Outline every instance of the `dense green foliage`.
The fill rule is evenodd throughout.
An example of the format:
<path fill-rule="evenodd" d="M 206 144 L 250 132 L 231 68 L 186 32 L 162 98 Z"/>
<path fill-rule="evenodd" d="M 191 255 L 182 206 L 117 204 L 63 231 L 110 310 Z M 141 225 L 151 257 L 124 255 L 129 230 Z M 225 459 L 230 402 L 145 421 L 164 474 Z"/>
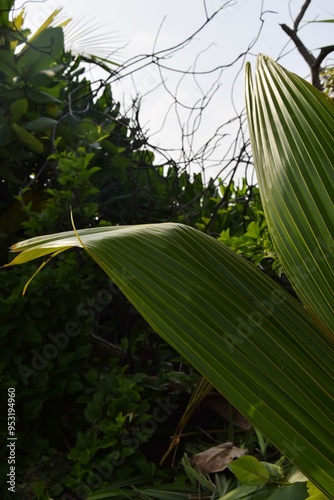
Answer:
<path fill-rule="evenodd" d="M 24 285 L 36 270 L 36 265 L 1 270 L 1 307 L 3 327 L 0 336 L 1 390 L 6 395 L 8 387 L 16 387 L 17 443 L 17 498 L 91 498 L 105 487 L 107 496 L 147 496 L 166 499 L 166 492 L 177 491 L 180 499 L 197 492 L 198 482 L 204 491 L 218 498 L 240 484 L 232 473 L 216 474 L 213 482 L 193 468 L 185 456 L 178 468 L 158 466 L 198 377 L 197 373 L 154 333 L 119 291 L 85 254 L 69 251 L 53 261 L 33 281 L 26 296 L 21 296 Z M 103 84 L 96 88 L 86 79 L 81 58 L 65 51 L 62 27 L 48 25 L 32 36 L 24 27 L 21 13 L 13 22 L 9 15 L 13 2 L 7 1 L 0 18 L 3 35 L 0 50 L 0 154 L 1 164 L 0 231 L 2 236 L 0 254 L 3 264 L 9 260 L 8 247 L 20 239 L 70 229 L 70 207 L 77 227 L 134 224 L 173 221 L 190 225 L 217 238 L 253 262 L 289 290 L 268 232 L 257 187 L 252 186 L 218 185 L 211 181 L 205 186 L 201 174 L 190 175 L 175 164 L 158 164 L 152 151 L 145 147 L 145 136 L 137 123 L 122 115 L 119 104 L 114 101 L 110 87 Z M 196 436 L 188 438 L 187 451 L 192 454 L 211 446 L 205 434 L 197 429 L 213 430 L 216 441 L 230 440 L 269 462 L 279 460 L 280 456 L 262 437 L 237 426 L 230 407 L 223 415 L 210 407 L 202 407 L 188 427 Z M 283 485 L 290 471 L 281 460 L 279 469 L 269 468 L 268 495 L 272 493 L 276 484 Z M 294 489 L 295 498 L 305 498 L 306 488 L 305 484 Z M 1 476 L 6 477 L 8 464 L 2 459 Z M 178 460 L 185 450 L 181 447 Z"/>

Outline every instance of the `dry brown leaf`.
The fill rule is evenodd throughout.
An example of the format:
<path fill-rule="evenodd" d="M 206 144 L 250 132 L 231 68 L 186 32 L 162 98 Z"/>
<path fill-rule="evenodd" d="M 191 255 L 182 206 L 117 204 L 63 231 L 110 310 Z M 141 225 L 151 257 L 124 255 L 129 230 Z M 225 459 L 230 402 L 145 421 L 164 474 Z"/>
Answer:
<path fill-rule="evenodd" d="M 197 454 L 192 457 L 192 465 L 200 471 L 206 473 L 211 473 L 223 471 L 233 460 L 242 456 L 248 453 L 247 449 L 241 449 L 234 446 L 232 442 L 228 442 L 212 447 L 202 452 Z"/>

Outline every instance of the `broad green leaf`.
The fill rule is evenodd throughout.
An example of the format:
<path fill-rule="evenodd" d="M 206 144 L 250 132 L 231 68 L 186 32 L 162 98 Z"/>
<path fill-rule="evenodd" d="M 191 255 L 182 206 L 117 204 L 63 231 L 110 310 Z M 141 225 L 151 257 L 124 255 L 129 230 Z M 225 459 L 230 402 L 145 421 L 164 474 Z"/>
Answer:
<path fill-rule="evenodd" d="M 24 125 L 26 129 L 31 131 L 38 132 L 42 132 L 49 129 L 54 127 L 58 123 L 57 120 L 47 117 L 41 117 L 37 119 L 30 122 L 25 123 Z"/>
<path fill-rule="evenodd" d="M 267 222 L 276 249 L 283 266 L 298 296 L 309 311 L 332 332 L 334 321 L 334 175 L 334 142 L 333 138 L 334 122 L 334 106 L 331 100 L 302 79 L 286 70 L 265 56 L 259 56 L 256 75 L 253 83 L 249 64 L 246 73 L 246 95 L 247 111 L 253 157 Z"/>
<path fill-rule="evenodd" d="M 314 485 L 309 481 L 307 483 L 307 489 L 309 496 L 310 499 L 315 500 L 327 500 L 327 497 Z"/>
<path fill-rule="evenodd" d="M 269 479 L 269 473 L 266 467 L 258 460 L 252 456 L 244 456 L 237 459 L 231 463 L 228 467 L 234 474 L 241 483 L 248 486 L 260 486 L 268 483 Z"/>
<path fill-rule="evenodd" d="M 31 88 L 28 88 L 27 93 L 28 98 L 35 102 L 39 104 L 48 103 L 61 103 L 61 101 L 55 97 L 50 93 Z M 51 88 L 50 91 L 51 93 Z"/>
<path fill-rule="evenodd" d="M 42 142 L 41 142 L 32 134 L 14 122 L 11 126 L 14 131 L 21 142 L 25 144 L 31 151 L 38 153 L 42 153 L 44 149 Z"/>
<path fill-rule="evenodd" d="M 18 75 L 18 71 L 16 63 L 14 57 L 14 55 L 8 51 L 4 50 L 0 50 L 0 74 L 3 73 L 7 76 L 11 78 L 15 77 Z"/>
<path fill-rule="evenodd" d="M 251 238 L 256 239 L 260 237 L 260 230 L 259 226 L 257 222 L 253 221 L 248 226 L 247 231 L 244 236 L 247 236 Z"/>
<path fill-rule="evenodd" d="M 19 121 L 23 115 L 27 112 L 28 108 L 28 101 L 26 98 L 22 98 L 15 101 L 11 104 L 11 114 L 10 123 L 15 123 Z"/>
<path fill-rule="evenodd" d="M 33 39 L 29 39 L 29 42 L 17 56 L 17 59 L 21 61 L 25 72 L 26 72 L 30 75 L 49 68 L 59 59 L 64 49 L 64 34 L 62 28 L 58 27 L 54 28 L 49 28 L 42 30 L 38 35 L 34 35 Z"/>
<path fill-rule="evenodd" d="M 284 472 L 282 467 L 276 464 L 268 463 L 270 462 L 265 462 L 261 461 L 260 463 L 266 468 L 269 473 L 269 477 L 271 481 L 273 480 L 277 481 L 284 476 Z"/>
<path fill-rule="evenodd" d="M 9 14 L 14 4 L 14 0 L 0 0 L 0 20 L 2 25 L 6 27 L 7 27 L 11 26 L 11 22 L 9 19 Z"/>
<path fill-rule="evenodd" d="M 56 72 L 53 67 L 52 69 L 45 69 L 36 73 L 29 75 L 29 80 L 28 80 L 31 85 L 35 87 L 47 87 L 51 86 L 54 82 L 56 77 Z"/>
<path fill-rule="evenodd" d="M 138 226 L 118 226 L 79 230 L 80 243 L 72 232 L 35 238 L 15 245 L 14 250 L 23 252 L 19 257 L 21 263 L 33 259 L 35 250 L 52 253 L 73 246 L 84 247 L 160 335 L 191 362 L 217 389 L 316 484 L 334 496 L 334 451 L 333 447 L 334 391 L 333 342 L 301 304 L 250 263 L 214 239 L 192 228 L 178 224 L 167 223 Z M 13 264 L 20 262 L 14 259 Z"/>

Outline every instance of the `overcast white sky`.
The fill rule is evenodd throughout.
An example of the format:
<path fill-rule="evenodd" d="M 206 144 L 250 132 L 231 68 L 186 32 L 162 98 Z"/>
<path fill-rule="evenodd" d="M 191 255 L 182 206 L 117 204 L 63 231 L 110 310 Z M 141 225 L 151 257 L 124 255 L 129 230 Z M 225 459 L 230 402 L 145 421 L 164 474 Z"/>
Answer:
<path fill-rule="evenodd" d="M 304 0 L 216 0 L 170 0 L 46 0 L 26 3 L 27 26 L 34 30 L 60 5 L 68 17 L 86 20 L 99 25 L 94 32 L 96 36 L 108 33 L 103 48 L 110 45 L 110 52 L 116 46 L 128 43 L 123 51 L 123 61 L 138 54 L 151 53 L 160 27 L 155 50 L 165 49 L 179 43 L 193 33 L 206 20 L 205 4 L 209 15 L 224 4 L 229 4 L 185 49 L 163 63 L 175 69 L 185 69 L 194 68 L 195 61 L 197 70 L 204 71 L 229 63 L 247 48 L 259 31 L 261 4 L 265 11 L 263 29 L 260 37 L 247 60 L 254 61 L 256 54 L 262 52 L 276 59 L 289 39 L 280 27 L 280 23 L 291 25 L 291 20 L 298 12 Z M 172 101 L 163 88 L 154 89 L 160 81 L 157 71 L 152 66 L 138 72 L 135 77 L 135 88 L 131 79 L 123 80 L 113 87 L 114 94 L 121 100 L 123 95 L 125 101 L 137 91 L 142 94 L 152 91 L 142 102 L 141 121 L 150 134 L 158 131 L 151 140 L 165 147 L 176 148 L 180 146 L 180 129 L 173 111 L 164 123 L 164 117 Z M 245 62 L 240 60 L 233 68 L 224 70 L 220 77 L 221 86 L 203 115 L 195 140 L 195 149 L 201 146 L 212 134 L 216 128 L 236 114 L 231 105 L 231 85 L 238 71 Z M 183 103 L 191 106 L 207 91 L 218 76 L 218 72 L 207 76 L 185 78 L 178 88 L 178 96 Z M 306 24 L 301 31 L 301 37 L 308 48 L 313 49 L 334 43 L 334 24 Z M 308 20 L 334 18 L 334 0 L 313 0 L 304 18 Z M 294 50 L 279 61 L 282 65 L 304 77 L 308 76 L 308 68 L 298 53 Z M 235 105 L 239 111 L 244 107 L 242 71 L 234 90 Z M 166 71 L 163 76 L 169 89 L 174 94 L 180 80 L 180 75 Z M 227 144 L 213 155 L 212 164 L 220 161 Z M 179 110 L 182 124 L 187 122 L 190 112 Z M 84 20 L 80 27 L 84 39 Z M 294 48 L 291 42 L 284 52 Z M 16 0 L 17 9 L 22 4 Z M 88 40 L 82 44 L 88 46 Z"/>

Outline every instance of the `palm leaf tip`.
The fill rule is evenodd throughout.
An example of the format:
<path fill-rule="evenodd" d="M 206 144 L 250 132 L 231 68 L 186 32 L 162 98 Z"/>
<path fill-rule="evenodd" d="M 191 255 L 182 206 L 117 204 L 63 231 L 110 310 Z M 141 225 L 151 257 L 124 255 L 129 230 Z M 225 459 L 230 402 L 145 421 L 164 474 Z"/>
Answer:
<path fill-rule="evenodd" d="M 334 320 L 334 300 L 333 296 L 334 282 L 334 239 L 334 172 L 333 151 L 334 105 L 327 97 L 301 78 L 283 68 L 266 56 L 258 56 L 255 78 L 252 77 L 250 64 L 247 64 L 245 73 L 246 105 L 253 157 L 268 226 L 277 252 L 287 275 L 300 299 L 310 312 L 324 325 L 324 329 L 332 331 Z"/>

